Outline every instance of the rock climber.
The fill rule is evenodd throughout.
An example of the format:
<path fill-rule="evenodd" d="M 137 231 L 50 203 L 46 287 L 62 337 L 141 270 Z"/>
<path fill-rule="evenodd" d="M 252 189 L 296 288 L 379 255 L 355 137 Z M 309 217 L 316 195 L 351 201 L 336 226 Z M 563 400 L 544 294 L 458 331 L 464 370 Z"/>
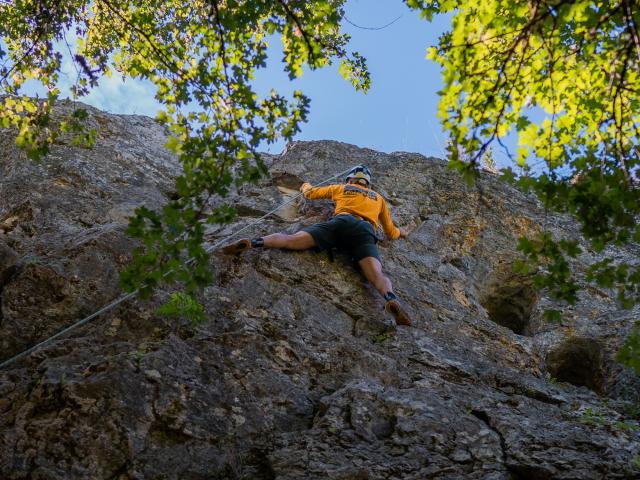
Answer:
<path fill-rule="evenodd" d="M 294 234 L 276 233 L 250 240 L 242 239 L 223 248 L 223 252 L 229 254 L 239 254 L 253 248 L 279 248 L 295 250 L 303 250 L 318 247 L 321 251 L 337 247 L 347 250 L 358 263 L 366 278 L 386 300 L 385 308 L 394 318 L 398 325 L 411 325 L 411 319 L 393 292 L 391 280 L 384 274 L 376 244 L 377 240 L 375 233 L 380 222 L 386 236 L 391 239 L 408 236 L 408 229 L 396 227 L 391 219 L 389 210 L 383 196 L 371 189 L 371 172 L 365 165 L 359 165 L 348 172 L 345 179 L 345 184 L 338 184 L 321 187 L 314 187 L 308 183 L 303 183 L 300 190 L 307 199 L 331 199 L 336 203 L 334 215 L 330 220 L 307 227 Z"/>

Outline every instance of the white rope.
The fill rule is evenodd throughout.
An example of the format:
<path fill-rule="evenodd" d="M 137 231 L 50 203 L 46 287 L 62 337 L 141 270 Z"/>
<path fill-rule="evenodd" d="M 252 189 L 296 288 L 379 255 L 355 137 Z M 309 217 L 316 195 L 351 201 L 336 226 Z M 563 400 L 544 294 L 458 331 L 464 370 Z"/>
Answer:
<path fill-rule="evenodd" d="M 87 323 L 106 312 L 135 296 L 140 292 L 140 288 L 123 295 L 90 315 L 65 328 L 52 336 L 1 363 L 0 368 L 1 369 L 30 354 L 40 349 L 52 341 L 81 326 Z M 300 198 L 304 194 L 301 192 L 273 209 L 255 221 L 235 232 L 225 237 L 211 246 L 204 250 L 209 253 L 232 238 L 258 224 L 281 208 Z M 334 179 L 344 175 L 353 169 L 351 168 L 330 177 L 314 186 L 314 188 L 324 185 Z M 190 258 L 183 263 L 187 264 L 192 263 L 194 259 Z M 162 277 L 165 277 L 173 271 L 169 271 Z"/>

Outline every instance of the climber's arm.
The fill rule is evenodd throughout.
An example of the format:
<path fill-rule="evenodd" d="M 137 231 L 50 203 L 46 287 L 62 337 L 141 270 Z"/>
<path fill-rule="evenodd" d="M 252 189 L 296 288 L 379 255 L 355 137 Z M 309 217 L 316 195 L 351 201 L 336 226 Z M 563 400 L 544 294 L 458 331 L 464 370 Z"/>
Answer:
<path fill-rule="evenodd" d="M 342 186 L 340 185 L 333 185 L 322 187 L 313 187 L 310 183 L 304 182 L 300 188 L 300 191 L 304 193 L 305 198 L 312 199 L 331 199 L 341 190 Z"/>
<path fill-rule="evenodd" d="M 405 237 L 408 235 L 408 231 L 403 228 L 397 228 L 394 224 L 391 218 L 389 210 L 384 199 L 382 199 L 382 208 L 379 217 L 381 225 L 386 236 L 390 239 L 394 240 L 400 237 Z"/>

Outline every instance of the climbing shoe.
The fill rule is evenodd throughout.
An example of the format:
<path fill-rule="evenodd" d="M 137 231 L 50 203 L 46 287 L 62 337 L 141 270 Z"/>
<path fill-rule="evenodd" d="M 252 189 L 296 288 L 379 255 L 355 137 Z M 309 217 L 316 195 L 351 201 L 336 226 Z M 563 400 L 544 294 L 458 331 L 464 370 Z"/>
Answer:
<path fill-rule="evenodd" d="M 398 300 L 394 298 L 387 301 L 385 306 L 385 310 L 393 317 L 398 325 L 402 325 L 407 326 L 411 325 L 411 321 L 409 316 L 407 312 L 402 308 Z"/>
<path fill-rule="evenodd" d="M 230 254 L 237 255 L 242 253 L 248 250 L 252 247 L 252 242 L 248 239 L 241 239 L 241 240 L 226 246 L 222 248 L 222 252 L 226 254 Z"/>

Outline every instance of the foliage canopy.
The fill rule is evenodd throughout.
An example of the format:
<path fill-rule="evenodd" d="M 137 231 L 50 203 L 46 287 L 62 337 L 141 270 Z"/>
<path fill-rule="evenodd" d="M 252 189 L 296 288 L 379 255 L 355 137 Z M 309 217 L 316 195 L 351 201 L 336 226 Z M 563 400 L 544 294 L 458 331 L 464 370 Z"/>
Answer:
<path fill-rule="evenodd" d="M 608 1 L 596 0 L 406 0 L 429 20 L 435 14 L 448 12 L 453 15 L 451 31 L 440 37 L 439 45 L 430 49 L 428 56 L 442 67 L 444 86 L 439 107 L 439 117 L 450 135 L 452 163 L 463 175 L 473 178 L 484 154 L 493 142 L 500 144 L 523 173 L 517 177 L 510 168 L 503 174 L 525 190 L 533 190 L 548 209 L 573 214 L 579 221 L 589 249 L 605 254 L 603 259 L 590 267 L 586 277 L 606 288 L 617 288 L 619 301 L 627 308 L 640 301 L 640 264 L 624 264 L 606 255 L 606 245 L 640 242 L 639 216 L 640 212 L 640 38 L 639 34 L 640 6 L 632 0 Z M 556 298 L 575 303 L 579 289 L 569 259 L 581 253 L 583 248 L 577 239 L 555 239 L 545 231 L 537 239 L 521 239 L 520 248 L 530 261 L 520 266 L 523 272 L 537 271 L 536 281 L 540 287 L 549 287 Z M 510 152 L 502 141 L 512 131 L 518 136 L 518 152 Z M 469 163 L 458 157 L 460 151 L 472 153 Z"/>
<path fill-rule="evenodd" d="M 292 139 L 308 115 L 309 99 L 297 90 L 290 99 L 274 91 L 260 99 L 251 85 L 256 71 L 266 66 L 268 41 L 279 35 L 283 46 L 283 66 L 291 79 L 301 75 L 305 66 L 313 70 L 340 61 L 342 74 L 358 89 L 367 90 L 370 81 L 364 60 L 358 53 L 346 51 L 349 37 L 340 31 L 344 0 L 286 0 L 264 1 L 240 0 L 198 0 L 187 2 L 172 0 L 23 0 L 0 3 L 0 77 L 0 126 L 19 129 L 17 141 L 34 159 L 44 155 L 61 131 L 73 132 L 77 138 L 92 140 L 92 132 L 83 132 L 76 117 L 54 126 L 50 112 L 59 95 L 60 69 L 64 51 L 72 57 L 78 74 L 72 93 L 79 98 L 98 85 L 103 76 L 118 72 L 125 77 L 150 80 L 156 87 L 156 98 L 164 107 L 157 117 L 172 132 L 168 147 L 178 154 L 184 171 L 176 181 L 175 196 L 159 213 L 141 207 L 130 223 L 129 233 L 141 239 L 145 247 L 137 252 L 135 261 L 124 275 L 125 286 L 148 293 L 159 281 L 181 280 L 191 290 L 209 280 L 206 251 L 202 248 L 204 224 L 228 221 L 234 212 L 226 207 L 210 210 L 207 204 L 212 195 L 226 195 L 233 185 L 257 179 L 264 168 L 256 149 L 260 144 Z M 28 98 L 20 93 L 28 80 L 39 82 L 49 91 L 45 99 Z"/>

